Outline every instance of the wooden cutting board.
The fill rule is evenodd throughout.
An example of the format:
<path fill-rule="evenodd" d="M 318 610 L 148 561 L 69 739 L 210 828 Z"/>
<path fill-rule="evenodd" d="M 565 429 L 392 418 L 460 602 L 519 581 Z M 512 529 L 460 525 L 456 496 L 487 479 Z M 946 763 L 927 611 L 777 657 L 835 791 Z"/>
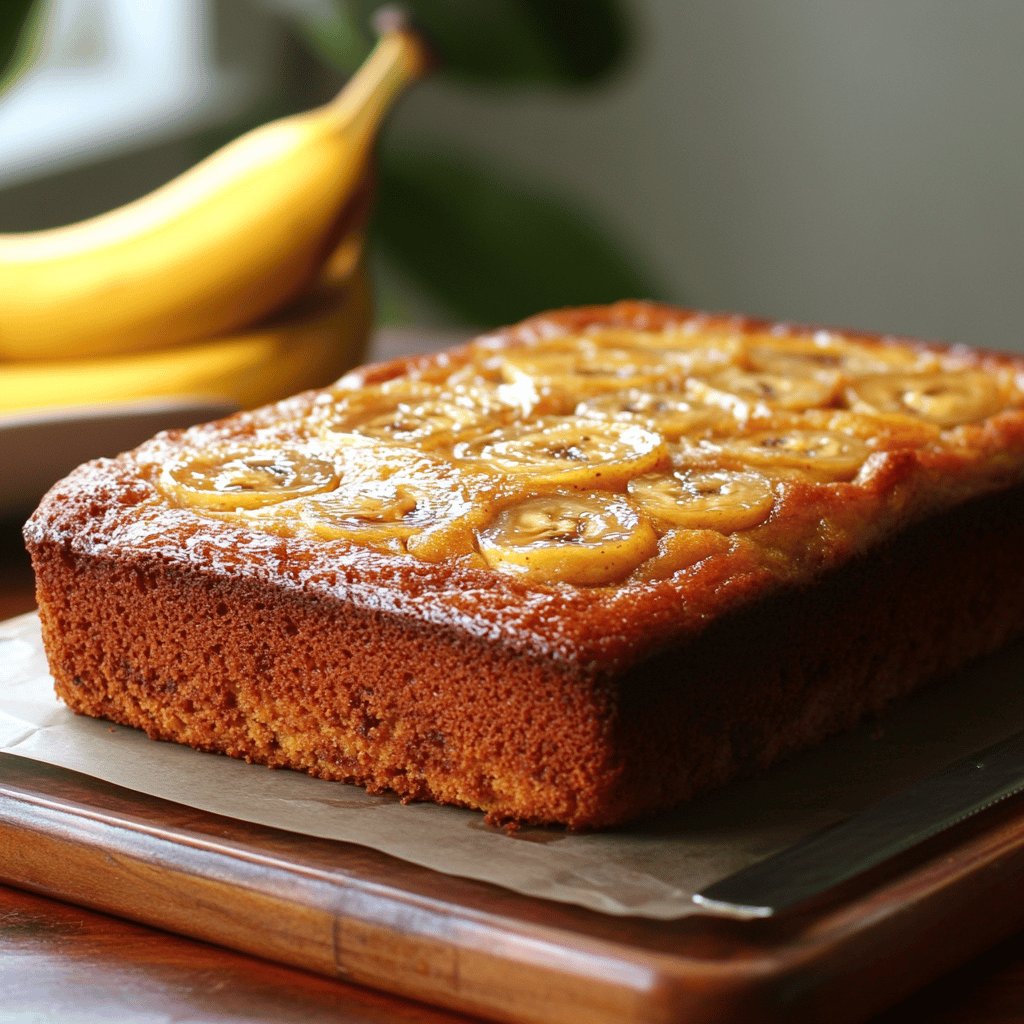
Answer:
<path fill-rule="evenodd" d="M 863 1020 L 1024 925 L 1024 799 L 1007 802 L 816 905 L 780 920 L 740 922 L 700 917 L 671 922 L 619 918 L 517 895 L 490 885 L 433 873 L 364 848 L 258 827 L 134 793 L 78 774 L 9 755 L 0 755 L 0 879 L 18 886 L 302 968 L 495 1020 L 545 1024 L 763 1020 L 840 1022 Z"/>

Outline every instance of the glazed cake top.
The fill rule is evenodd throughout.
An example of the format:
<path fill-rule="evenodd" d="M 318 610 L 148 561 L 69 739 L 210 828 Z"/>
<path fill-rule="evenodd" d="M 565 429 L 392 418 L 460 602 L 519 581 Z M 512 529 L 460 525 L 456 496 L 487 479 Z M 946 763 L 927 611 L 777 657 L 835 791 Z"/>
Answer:
<path fill-rule="evenodd" d="M 543 315 L 449 353 L 373 366 L 353 372 L 327 389 L 186 431 L 164 434 L 119 460 L 92 463 L 55 488 L 29 526 L 29 538 L 62 535 L 79 548 L 180 562 L 201 572 L 236 573 L 332 594 L 562 656 L 629 660 L 636 652 L 700 628 L 710 618 L 785 584 L 805 581 L 935 510 L 1024 480 L 1024 360 L 951 347 L 754 322 L 636 303 Z"/>

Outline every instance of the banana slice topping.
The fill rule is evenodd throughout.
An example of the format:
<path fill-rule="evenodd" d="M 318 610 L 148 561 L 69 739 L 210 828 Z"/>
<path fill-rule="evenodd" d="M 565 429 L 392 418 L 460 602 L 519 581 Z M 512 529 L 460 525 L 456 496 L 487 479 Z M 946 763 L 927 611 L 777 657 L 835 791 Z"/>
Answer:
<path fill-rule="evenodd" d="M 445 459 L 420 455 L 412 449 L 387 446 L 384 459 L 374 461 L 382 453 L 363 439 L 342 452 L 349 474 L 334 490 L 273 507 L 266 512 L 279 518 L 289 516 L 317 536 L 327 539 L 345 539 L 368 546 L 401 553 L 408 551 L 430 562 L 473 550 L 472 529 L 487 516 L 489 477 L 463 473 Z"/>
<path fill-rule="evenodd" d="M 662 522 L 691 529 L 712 529 L 722 533 L 729 533 L 750 528 L 763 522 L 771 512 L 774 502 L 773 484 L 767 477 L 751 471 L 711 470 L 691 470 L 666 474 L 655 474 L 642 476 L 629 481 L 629 495 L 644 513 Z"/>
<path fill-rule="evenodd" d="M 533 348 L 510 352 L 501 363 L 501 373 L 508 383 L 531 387 L 539 394 L 554 394 L 563 396 L 569 405 L 590 395 L 632 388 L 644 388 L 672 379 L 682 382 L 686 373 L 683 368 L 661 353 L 635 349 L 605 348 L 583 343 L 566 351 L 558 347 L 548 351 L 537 351 Z"/>
<path fill-rule="evenodd" d="M 622 495 L 594 493 L 578 496 L 552 495 L 532 498 L 503 510 L 479 536 L 479 551 L 491 568 L 535 582 L 548 583 L 568 583 L 584 586 L 608 585 L 622 580 L 657 551 L 657 537 L 652 527 Z"/>
<path fill-rule="evenodd" d="M 633 423 L 590 421 L 582 422 L 574 418 L 553 418 L 497 437 L 487 437 L 475 442 L 455 446 L 455 457 L 493 472 L 528 478 L 531 486 L 547 483 L 582 488 L 610 488 L 623 484 L 632 477 L 651 470 L 668 455 L 663 437 Z"/>
<path fill-rule="evenodd" d="M 394 540 L 404 540 L 433 521 L 432 509 L 423 494 L 409 485 L 389 480 L 364 481 L 342 486 L 329 493 L 304 500 L 295 507 L 298 519 L 315 534 L 325 539 L 348 539 L 371 545 L 387 545 Z"/>
<path fill-rule="evenodd" d="M 644 331 L 606 328 L 586 332 L 586 342 L 599 348 L 616 349 L 643 353 L 647 356 L 654 355 L 672 368 L 672 372 L 693 375 L 711 373 L 728 365 L 737 358 L 741 350 L 740 336 L 735 332 L 726 329 L 696 330 L 696 324 L 688 323 L 661 331 Z"/>
<path fill-rule="evenodd" d="M 493 430 L 514 418 L 517 408 L 500 399 L 496 391 L 481 388 L 462 388 L 447 392 L 435 383 L 399 380 L 359 390 L 345 395 L 320 418 L 320 437 L 329 442 L 339 434 L 353 433 L 385 442 L 429 450 L 452 446 L 460 438 Z"/>
<path fill-rule="evenodd" d="M 741 320 L 694 316 L 660 327 L 654 316 L 619 326 L 590 327 L 570 334 L 542 321 L 511 345 L 506 334 L 481 339 L 460 352 L 399 367 L 354 371 L 318 396 L 277 407 L 297 410 L 285 423 L 258 413 L 255 434 L 182 450 L 159 463 L 158 486 L 171 502 L 290 539 L 337 541 L 348 558 L 347 546 L 466 571 L 492 570 L 537 585 L 607 586 L 665 579 L 717 553 L 755 555 L 768 532 L 773 550 L 788 543 L 776 520 L 797 521 L 786 557 L 799 558 L 808 525 L 792 510 L 811 507 L 843 537 L 877 487 L 896 477 L 913 480 L 916 466 L 952 447 L 962 461 L 975 431 L 951 429 L 1024 404 L 1012 364 L 976 361 L 955 352 L 819 332 L 753 332 Z"/>
<path fill-rule="evenodd" d="M 944 428 L 978 421 L 998 411 L 1004 405 L 996 382 L 985 373 L 973 371 L 912 374 L 890 374 L 865 377 L 847 389 L 851 407 L 856 411 L 879 413 L 901 413 L 913 415 Z"/>
<path fill-rule="evenodd" d="M 217 511 L 232 511 L 240 509 L 256 509 L 298 497 L 333 490 L 339 483 L 338 471 L 332 460 L 287 446 L 268 448 L 236 446 L 198 451 L 186 451 L 165 466 L 158 480 L 161 490 L 179 504 Z"/>
<path fill-rule="evenodd" d="M 689 386 L 705 402 L 722 406 L 741 416 L 748 416 L 763 410 L 801 410 L 826 406 L 832 402 L 838 390 L 841 377 L 834 371 L 820 370 L 809 374 L 796 376 L 779 373 L 745 371 L 737 367 L 730 367 L 702 381 L 692 381 Z"/>
<path fill-rule="evenodd" d="M 678 392 L 656 392 L 630 389 L 626 391 L 607 393 L 580 403 L 576 409 L 576 415 L 591 419 L 607 419 L 630 420 L 642 423 L 672 441 L 679 439 L 682 435 L 698 436 L 703 434 L 734 429 L 736 425 L 735 419 L 719 406 L 707 404 Z"/>
<path fill-rule="evenodd" d="M 727 457 L 741 464 L 792 471 L 811 479 L 819 481 L 848 480 L 855 476 L 870 452 L 868 445 L 859 438 L 831 431 L 793 428 L 779 431 L 760 431 L 720 445 L 719 450 Z"/>
<path fill-rule="evenodd" d="M 749 338 L 743 349 L 743 360 L 749 368 L 758 371 L 783 375 L 808 376 L 823 371 L 840 372 L 849 377 L 888 372 L 909 371 L 934 365 L 934 354 L 873 342 L 861 342 L 839 337 L 827 330 L 815 334 L 795 337 L 760 335 Z"/>

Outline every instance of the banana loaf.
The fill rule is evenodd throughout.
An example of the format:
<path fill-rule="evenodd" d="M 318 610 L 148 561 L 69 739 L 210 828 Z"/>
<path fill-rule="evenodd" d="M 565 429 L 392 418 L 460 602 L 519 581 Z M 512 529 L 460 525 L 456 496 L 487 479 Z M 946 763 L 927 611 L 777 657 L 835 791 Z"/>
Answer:
<path fill-rule="evenodd" d="M 601 828 L 654 812 L 816 742 L 1024 631 L 1024 359 L 898 339 L 795 327 L 628 302 L 543 315 L 443 354 L 364 367 L 328 388 L 190 430 L 164 433 L 129 454 L 84 465 L 52 489 L 26 527 L 48 656 L 59 696 L 75 711 L 145 729 L 149 736 L 400 795 L 482 809 L 492 819 Z"/>

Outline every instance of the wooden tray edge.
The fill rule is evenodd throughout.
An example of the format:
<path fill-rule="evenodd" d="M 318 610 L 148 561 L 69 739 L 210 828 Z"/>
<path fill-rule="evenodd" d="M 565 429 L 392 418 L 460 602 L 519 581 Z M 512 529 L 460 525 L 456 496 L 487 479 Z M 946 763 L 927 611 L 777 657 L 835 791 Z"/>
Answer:
<path fill-rule="evenodd" d="M 1019 806 L 994 817 L 986 826 L 863 894 L 780 925 L 690 919 L 670 925 L 629 919 L 614 929 L 588 926 L 588 912 L 525 919 L 516 911 L 545 904 L 522 897 L 476 901 L 471 896 L 483 887 L 396 863 L 396 877 L 361 870 L 366 851 L 336 843 L 337 865 L 291 858 L 258 838 L 248 850 L 218 836 L 221 819 L 145 797 L 146 812 L 132 813 L 130 793 L 72 773 L 8 757 L 0 759 L 0 783 L 0 877 L 16 886 L 326 975 L 491 1019 L 539 1024 L 679 1021 L 699 1016 L 723 1022 L 750 1019 L 855 1021 L 882 1009 L 1024 925 L 1024 904 L 1018 899 L 1024 867 L 1024 829 Z M 405 879 L 419 875 L 433 882 L 434 897 L 402 887 Z M 945 941 L 950 921 L 956 921 L 956 943 Z M 285 845 L 293 852 L 301 842 L 292 836 Z"/>

